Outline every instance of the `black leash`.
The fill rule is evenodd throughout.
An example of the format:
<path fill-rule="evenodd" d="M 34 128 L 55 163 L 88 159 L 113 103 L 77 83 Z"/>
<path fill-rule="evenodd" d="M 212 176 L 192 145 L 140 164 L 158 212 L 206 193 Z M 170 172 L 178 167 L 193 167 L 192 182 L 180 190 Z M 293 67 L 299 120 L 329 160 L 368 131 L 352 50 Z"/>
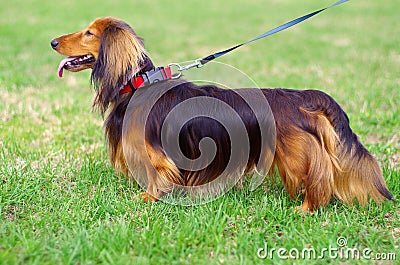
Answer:
<path fill-rule="evenodd" d="M 211 54 L 202 58 L 193 61 L 193 62 L 186 65 L 181 65 L 177 63 L 172 63 L 167 66 L 174 66 L 178 68 L 179 73 L 172 78 L 178 78 L 182 75 L 182 71 L 187 70 L 194 67 L 201 67 L 207 63 L 238 48 L 242 46 L 266 37 L 284 30 L 297 24 L 322 12 L 323 11 L 341 4 L 350 0 L 341 0 L 329 6 L 300 17 L 286 23 L 264 33 L 250 40 L 234 46 L 225 50 Z"/>

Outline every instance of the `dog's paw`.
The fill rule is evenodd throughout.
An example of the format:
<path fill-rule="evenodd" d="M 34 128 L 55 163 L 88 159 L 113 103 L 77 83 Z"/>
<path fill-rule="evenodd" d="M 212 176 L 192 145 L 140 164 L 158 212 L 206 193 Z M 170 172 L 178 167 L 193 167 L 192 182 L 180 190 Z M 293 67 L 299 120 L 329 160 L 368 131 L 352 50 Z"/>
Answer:
<path fill-rule="evenodd" d="M 301 215 L 313 214 L 314 213 L 307 208 L 303 208 L 303 206 L 296 206 L 295 208 L 294 206 L 294 211 L 296 214 Z"/>
<path fill-rule="evenodd" d="M 142 198 L 145 203 L 149 202 L 149 201 L 151 202 L 155 202 L 159 200 L 148 193 L 147 192 L 143 192 L 141 195 Z"/>

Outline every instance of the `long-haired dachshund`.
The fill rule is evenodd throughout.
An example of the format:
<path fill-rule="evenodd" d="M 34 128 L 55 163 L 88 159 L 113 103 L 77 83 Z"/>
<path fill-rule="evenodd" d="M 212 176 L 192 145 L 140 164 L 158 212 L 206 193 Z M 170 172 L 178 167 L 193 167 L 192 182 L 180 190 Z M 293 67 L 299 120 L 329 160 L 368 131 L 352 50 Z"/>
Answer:
<path fill-rule="evenodd" d="M 170 130 L 164 133 L 178 135 L 180 151 L 189 159 L 194 160 L 202 153 L 199 147 L 203 138 L 212 138 L 217 149 L 214 160 L 205 167 L 194 171 L 189 168 L 180 168 L 179 156 L 171 155 L 164 149 L 162 138 L 163 124 L 169 112 L 180 103 L 191 98 L 200 97 L 214 98 L 224 102 L 237 112 L 247 131 L 250 148 L 248 156 L 243 163 L 239 163 L 240 171 L 245 173 L 256 168 L 263 152 L 262 148 L 275 148 L 262 145 L 260 127 L 251 108 L 237 93 L 246 89 L 232 90 L 209 85 L 200 86 L 179 80 L 161 81 L 173 85 L 157 99 L 145 121 L 145 133 L 141 132 L 142 108 L 157 90 L 156 86 L 139 86 L 140 96 L 136 99 L 135 88 L 132 84 L 132 79 L 160 68 L 155 68 L 144 48 L 143 41 L 128 24 L 116 18 L 104 17 L 95 20 L 83 30 L 56 38 L 51 41 L 51 47 L 59 53 L 68 57 L 61 62 L 58 71 L 61 77 L 64 69 L 71 71 L 79 71 L 91 68 L 91 81 L 96 91 L 93 106 L 107 115 L 105 121 L 105 132 L 109 147 L 109 153 L 113 167 L 127 175 L 131 174 L 130 165 L 135 165 L 137 170 L 145 172 L 144 184 L 148 189 L 141 196 L 146 200 L 155 201 L 167 193 L 171 192 L 171 183 L 186 186 L 198 186 L 212 182 L 222 173 L 227 165 L 232 143 L 227 132 L 222 124 L 202 115 L 192 119 L 176 131 Z M 295 198 L 299 191 L 303 191 L 305 198 L 301 208 L 304 211 L 312 211 L 329 203 L 334 197 L 350 205 L 356 201 L 363 205 L 371 198 L 379 204 L 386 198 L 392 201 L 392 196 L 386 186 L 381 169 L 377 161 L 360 142 L 350 127 L 347 115 L 333 98 L 322 92 L 314 90 L 262 89 L 261 93 L 266 99 L 264 108 L 271 110 L 274 118 L 275 134 L 270 135 L 276 139 L 276 146 L 271 159 L 272 163 L 267 170 L 270 175 L 277 170 L 291 198 Z M 212 116 L 216 111 L 212 106 L 202 105 Z M 136 107 L 128 113 L 127 109 L 132 99 Z M 123 130 L 123 123 L 127 124 L 127 129 Z M 163 76 L 168 74 L 162 69 Z"/>

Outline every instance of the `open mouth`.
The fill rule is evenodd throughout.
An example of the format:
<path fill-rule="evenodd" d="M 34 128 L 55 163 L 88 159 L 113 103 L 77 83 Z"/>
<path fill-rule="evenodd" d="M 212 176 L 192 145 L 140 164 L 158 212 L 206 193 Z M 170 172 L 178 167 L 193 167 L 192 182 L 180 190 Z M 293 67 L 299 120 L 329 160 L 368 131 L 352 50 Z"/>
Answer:
<path fill-rule="evenodd" d="M 95 59 L 93 55 L 89 54 L 81 56 L 71 56 L 64 59 L 60 62 L 58 69 L 58 73 L 59 77 L 62 77 L 63 73 L 63 69 L 65 69 L 71 71 L 79 71 L 91 67 L 95 61 Z"/>

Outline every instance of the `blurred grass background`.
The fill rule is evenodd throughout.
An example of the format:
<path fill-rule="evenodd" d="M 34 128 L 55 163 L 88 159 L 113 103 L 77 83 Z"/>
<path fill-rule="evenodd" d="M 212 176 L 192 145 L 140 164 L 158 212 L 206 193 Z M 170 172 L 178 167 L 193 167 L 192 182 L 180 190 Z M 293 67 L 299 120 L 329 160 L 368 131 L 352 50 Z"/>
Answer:
<path fill-rule="evenodd" d="M 57 66 L 62 57 L 51 50 L 49 43 L 52 38 L 81 29 L 98 16 L 115 16 L 128 22 L 144 40 L 153 61 L 158 65 L 195 59 L 244 41 L 283 23 L 332 3 L 328 1 L 251 0 L 247 1 L 108 1 L 48 1 L 18 0 L 11 2 L 1 0 L 0 19 L 0 264 L 43 264 L 149 264 L 249 264 L 269 261 L 257 259 L 256 251 L 266 243 L 272 247 L 301 248 L 307 245 L 322 248 L 335 243 L 338 236 L 348 237 L 349 246 L 371 248 L 376 252 L 395 252 L 399 260 L 400 212 L 398 204 L 371 205 L 365 208 L 348 207 L 335 202 L 311 216 L 299 216 L 293 210 L 301 201 L 290 201 L 281 184 L 271 185 L 266 193 L 261 187 L 254 193 L 234 190 L 218 200 L 203 206 L 186 208 L 159 203 L 151 205 L 133 201 L 141 191 L 135 184 L 114 173 L 108 161 L 100 114 L 91 112 L 93 92 L 89 87 L 89 70 L 74 74 L 66 72 L 63 79 L 57 77 Z M 352 1 L 323 13 L 290 29 L 244 47 L 218 60 L 244 71 L 261 87 L 315 88 L 327 92 L 337 100 L 349 115 L 351 126 L 381 163 L 390 191 L 399 199 L 400 119 L 399 115 L 400 89 L 400 21 L 398 17 L 399 3 L 395 0 L 381 1 Z M 309 261 L 293 260 L 288 263 L 329 263 L 329 260 Z M 344 260 L 353 263 L 370 261 Z M 274 259 L 275 264 L 288 262 Z"/>

